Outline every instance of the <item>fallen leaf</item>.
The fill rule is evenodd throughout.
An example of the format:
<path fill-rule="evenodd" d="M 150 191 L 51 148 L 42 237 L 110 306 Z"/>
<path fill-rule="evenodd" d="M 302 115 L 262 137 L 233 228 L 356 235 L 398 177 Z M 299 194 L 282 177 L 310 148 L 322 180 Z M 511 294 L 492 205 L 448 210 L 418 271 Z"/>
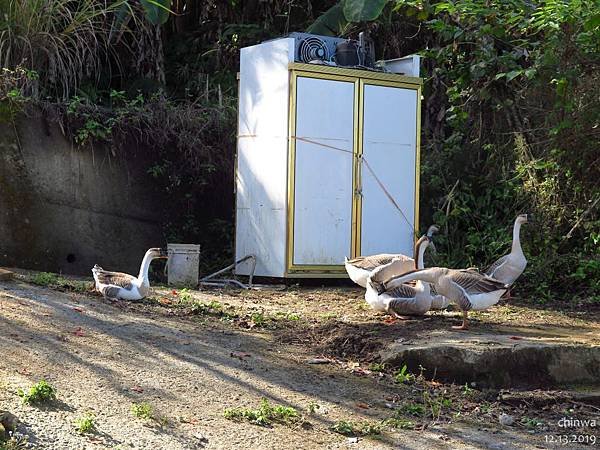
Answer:
<path fill-rule="evenodd" d="M 83 313 L 83 309 L 79 307 L 73 307 L 73 310 L 78 312 Z"/>
<path fill-rule="evenodd" d="M 138 386 L 135 386 L 131 388 L 131 390 L 138 393 L 142 393 L 144 390 L 144 389 Z"/>
<path fill-rule="evenodd" d="M 172 295 L 177 296 L 178 296 L 178 292 L 176 290 L 172 290 Z"/>
<path fill-rule="evenodd" d="M 384 323 L 387 325 L 395 324 L 397 321 L 397 319 L 393 318 L 387 318 L 383 320 L 383 324 Z"/>
<path fill-rule="evenodd" d="M 369 405 L 363 402 L 360 402 L 356 403 L 356 406 L 363 409 L 368 409 L 370 408 Z"/>
<path fill-rule="evenodd" d="M 524 338 L 517 336 L 510 336 L 510 339 L 515 340 L 521 340 Z"/>
<path fill-rule="evenodd" d="M 174 303 L 171 300 L 165 297 L 163 297 L 159 299 L 159 303 L 163 304 L 164 305 L 168 305 Z"/>
<path fill-rule="evenodd" d="M 74 335 L 81 337 L 85 335 L 85 334 L 82 328 L 80 327 L 76 327 L 78 328 L 74 331 L 73 332 Z"/>
<path fill-rule="evenodd" d="M 230 355 L 232 357 L 239 358 L 237 359 L 243 360 L 244 357 L 251 357 L 251 354 L 243 352 L 231 352 Z"/>
<path fill-rule="evenodd" d="M 31 375 L 31 371 L 26 368 L 21 369 L 17 370 L 17 374 L 18 373 L 26 376 Z"/>

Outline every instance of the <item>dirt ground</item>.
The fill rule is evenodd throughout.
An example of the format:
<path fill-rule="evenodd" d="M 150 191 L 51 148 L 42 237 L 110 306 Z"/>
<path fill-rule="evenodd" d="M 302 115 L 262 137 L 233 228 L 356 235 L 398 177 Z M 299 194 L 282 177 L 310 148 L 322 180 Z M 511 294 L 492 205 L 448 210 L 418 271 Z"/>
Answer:
<path fill-rule="evenodd" d="M 0 410 L 9 410 L 21 420 L 19 431 L 28 436 L 33 447 L 43 449 L 328 449 L 345 448 L 368 449 L 403 448 L 409 449 L 518 448 L 581 448 L 588 444 L 600 445 L 600 429 L 590 426 L 559 427 L 560 418 L 598 419 L 599 403 L 574 398 L 564 391 L 507 392 L 441 383 L 416 374 L 397 382 L 392 369 L 377 366 L 378 351 L 388 342 L 448 331 L 459 313 L 430 313 L 425 319 L 396 321 L 374 313 L 365 305 L 360 288 L 295 287 L 254 291 L 224 290 L 198 291 L 155 289 L 151 298 L 137 303 L 111 303 L 82 289 L 38 287 L 20 279 L 0 283 Z M 538 308 L 507 304 L 473 316 L 473 332 L 503 328 L 515 333 L 552 326 L 561 339 L 597 344 L 600 340 L 600 314 L 596 311 L 548 311 Z M 264 397 L 272 404 L 294 407 L 302 418 L 291 425 L 262 426 L 224 418 L 225 408 L 257 408 Z M 58 389 L 58 400 L 47 406 L 36 407 L 23 404 L 16 389 L 29 387 L 43 378 Z M 94 413 L 97 432 L 83 436 L 75 431 L 74 421 L 88 411 Z M 132 404 L 143 402 L 152 405 L 153 419 L 139 419 L 131 413 Z M 347 421 L 366 431 L 343 436 L 331 428 Z M 499 423 L 500 414 L 509 414 L 515 421 L 510 426 Z M 562 446 L 563 434 L 569 442 Z"/>

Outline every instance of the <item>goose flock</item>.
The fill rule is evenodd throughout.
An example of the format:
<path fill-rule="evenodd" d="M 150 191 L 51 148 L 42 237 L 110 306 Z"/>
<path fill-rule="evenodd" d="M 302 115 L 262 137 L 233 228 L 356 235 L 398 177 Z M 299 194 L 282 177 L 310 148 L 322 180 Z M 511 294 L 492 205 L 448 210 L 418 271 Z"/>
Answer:
<path fill-rule="evenodd" d="M 388 313 L 397 317 L 403 317 L 407 315 L 422 315 L 432 309 L 444 309 L 450 303 L 456 304 L 463 314 L 462 324 L 452 328 L 462 330 L 468 329 L 468 310 L 484 310 L 496 304 L 523 272 L 527 264 L 520 242 L 520 225 L 533 221 L 531 215 L 521 214 L 515 219 L 511 252 L 495 261 L 483 274 L 474 268 L 462 269 L 452 269 L 440 267 L 424 268 L 423 259 L 426 248 L 431 245 L 433 234 L 438 231 L 437 227 L 431 226 L 426 235 L 420 238 L 415 245 L 414 259 L 402 254 L 384 254 L 365 256 L 345 261 L 346 270 L 350 278 L 362 287 L 366 287 L 365 300 L 374 310 Z M 417 281 L 414 286 L 407 283 Z"/>
<path fill-rule="evenodd" d="M 531 215 L 521 214 L 515 219 L 511 252 L 497 260 L 482 274 L 475 268 L 461 269 L 452 269 L 440 267 L 424 268 L 424 255 L 427 248 L 433 246 L 433 235 L 440 230 L 433 224 L 417 242 L 414 251 L 414 258 L 401 254 L 380 254 L 360 257 L 345 261 L 345 268 L 350 278 L 359 285 L 365 288 L 365 300 L 374 310 L 402 318 L 412 315 L 424 315 L 428 310 L 445 309 L 451 302 L 463 311 L 463 323 L 452 328 L 464 330 L 468 328 L 468 311 L 486 309 L 496 304 L 523 272 L 527 264 L 520 242 L 520 231 L 521 225 L 532 221 Z M 168 257 L 167 252 L 160 248 L 151 248 L 145 254 L 137 277 L 125 273 L 108 271 L 97 265 L 92 269 L 96 289 L 107 299 L 139 300 L 148 295 L 150 288 L 148 273 L 151 262 L 155 259 Z"/>

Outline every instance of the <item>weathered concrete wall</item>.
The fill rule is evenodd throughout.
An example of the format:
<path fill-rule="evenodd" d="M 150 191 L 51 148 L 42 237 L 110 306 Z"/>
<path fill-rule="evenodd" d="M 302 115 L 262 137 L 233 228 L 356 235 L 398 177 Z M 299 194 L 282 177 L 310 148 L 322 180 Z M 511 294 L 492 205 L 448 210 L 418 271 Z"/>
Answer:
<path fill-rule="evenodd" d="M 0 122 L 0 265 L 76 274 L 89 274 L 92 266 L 97 263 L 105 268 L 137 274 L 142 256 L 148 247 L 165 246 L 156 214 L 160 207 L 160 196 L 140 159 L 144 152 L 134 152 L 124 160 L 116 157 L 106 148 L 82 149 L 74 148 L 57 126 L 50 125 L 41 118 L 21 118 L 15 125 Z"/>

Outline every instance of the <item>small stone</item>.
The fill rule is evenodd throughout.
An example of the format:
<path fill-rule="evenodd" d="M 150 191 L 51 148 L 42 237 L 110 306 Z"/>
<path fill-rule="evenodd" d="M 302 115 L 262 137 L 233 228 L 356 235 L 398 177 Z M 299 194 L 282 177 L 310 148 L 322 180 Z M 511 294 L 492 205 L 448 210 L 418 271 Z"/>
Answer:
<path fill-rule="evenodd" d="M 508 414 L 502 413 L 501 415 L 500 413 L 499 420 L 500 424 L 504 426 L 509 426 L 513 425 L 515 420 L 513 416 Z"/>
<path fill-rule="evenodd" d="M 356 437 L 349 437 L 348 439 L 348 443 L 350 444 L 354 444 L 358 443 L 358 438 Z"/>
<path fill-rule="evenodd" d="M 332 362 L 328 359 L 322 358 L 314 358 L 307 361 L 308 364 L 328 364 Z"/>

